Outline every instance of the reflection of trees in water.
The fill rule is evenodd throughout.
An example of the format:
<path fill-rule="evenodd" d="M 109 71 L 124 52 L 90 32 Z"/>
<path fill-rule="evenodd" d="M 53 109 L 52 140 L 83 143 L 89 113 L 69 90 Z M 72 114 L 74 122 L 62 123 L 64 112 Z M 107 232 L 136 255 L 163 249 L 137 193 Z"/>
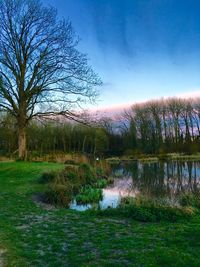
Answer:
<path fill-rule="evenodd" d="M 130 165 L 122 165 L 113 169 L 114 174 L 118 172 L 118 176 L 125 177 L 132 177 L 133 182 L 132 187 L 138 190 L 144 195 L 158 197 L 162 197 L 166 196 L 171 198 L 177 196 L 181 193 L 190 192 L 197 194 L 200 194 L 200 162 L 177 162 L 163 162 L 155 163 L 143 164 L 136 162 Z"/>
<path fill-rule="evenodd" d="M 189 192 L 198 193 L 199 189 L 200 175 L 200 164 L 196 162 L 170 162 L 165 164 L 169 166 L 168 167 L 169 171 L 168 172 L 165 179 L 167 181 L 166 185 L 169 193 L 176 195 L 178 195 L 181 193 L 185 192 Z"/>

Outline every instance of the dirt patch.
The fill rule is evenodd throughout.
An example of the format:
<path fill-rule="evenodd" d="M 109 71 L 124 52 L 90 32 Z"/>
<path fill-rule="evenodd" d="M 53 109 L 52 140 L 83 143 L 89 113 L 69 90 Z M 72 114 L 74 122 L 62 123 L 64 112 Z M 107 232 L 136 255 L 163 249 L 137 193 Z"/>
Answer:
<path fill-rule="evenodd" d="M 0 158 L 0 162 L 3 163 L 14 162 L 15 160 L 10 158 L 4 157 L 1 156 Z"/>
<path fill-rule="evenodd" d="M 4 256 L 6 252 L 6 250 L 4 249 L 0 249 L 0 267 L 6 267 L 5 261 L 4 260 Z"/>
<path fill-rule="evenodd" d="M 44 199 L 44 198 L 43 194 L 35 194 L 37 195 L 33 195 L 32 198 L 33 201 L 37 206 L 42 208 L 46 210 L 56 210 L 56 207 L 55 206 L 45 202 Z"/>

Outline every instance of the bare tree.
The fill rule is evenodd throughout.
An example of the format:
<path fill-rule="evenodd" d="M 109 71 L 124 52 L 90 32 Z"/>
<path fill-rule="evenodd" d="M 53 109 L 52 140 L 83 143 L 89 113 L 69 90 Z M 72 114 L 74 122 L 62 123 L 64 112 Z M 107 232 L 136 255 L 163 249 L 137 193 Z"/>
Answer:
<path fill-rule="evenodd" d="M 12 114 L 16 120 L 18 128 L 18 139 L 19 157 L 24 160 L 26 156 L 26 128 L 28 123 L 33 117 L 63 115 L 71 119 L 75 118 L 75 114 L 71 111 L 75 106 L 79 106 L 87 101 L 93 101 L 97 95 L 95 87 L 101 85 L 101 79 L 96 75 L 88 64 L 87 56 L 81 53 L 77 50 L 78 40 L 69 21 L 63 20 L 58 20 L 56 10 L 51 7 L 44 7 L 39 0 L 2 0 L 0 3 L 0 110 L 5 110 Z"/>

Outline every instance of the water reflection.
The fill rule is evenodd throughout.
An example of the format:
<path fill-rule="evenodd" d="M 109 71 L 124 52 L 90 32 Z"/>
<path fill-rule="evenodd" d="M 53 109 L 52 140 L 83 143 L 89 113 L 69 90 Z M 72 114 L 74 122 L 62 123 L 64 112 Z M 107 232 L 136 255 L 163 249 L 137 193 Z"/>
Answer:
<path fill-rule="evenodd" d="M 175 197 L 182 193 L 189 192 L 198 193 L 200 185 L 200 162 L 161 162 L 146 164 L 142 164 L 136 162 L 130 165 L 124 165 L 118 166 L 113 169 L 113 174 L 120 169 L 123 173 L 122 177 L 132 177 L 132 189 L 137 190 L 141 193 L 140 194 L 152 197 Z"/>
<path fill-rule="evenodd" d="M 94 206 L 90 205 L 77 205 L 74 201 L 70 208 L 82 211 L 97 206 L 103 209 L 110 207 L 117 207 L 122 197 L 127 195 L 132 196 L 140 195 L 152 198 L 156 198 L 168 200 L 172 202 L 176 202 L 180 194 L 188 192 L 191 192 L 195 194 L 200 194 L 200 162 L 178 162 L 173 161 L 173 162 L 142 163 L 136 162 L 129 164 L 124 164 L 113 166 L 112 175 L 115 179 L 113 184 L 107 188 L 103 190 L 104 199 Z"/>

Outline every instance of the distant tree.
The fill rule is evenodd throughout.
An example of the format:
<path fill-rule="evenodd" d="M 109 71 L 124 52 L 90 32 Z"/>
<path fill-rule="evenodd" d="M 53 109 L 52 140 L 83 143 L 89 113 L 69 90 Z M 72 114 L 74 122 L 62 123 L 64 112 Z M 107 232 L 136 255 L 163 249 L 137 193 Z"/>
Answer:
<path fill-rule="evenodd" d="M 94 156 L 95 154 L 99 155 L 104 154 L 104 153 L 108 148 L 108 144 L 109 146 L 108 141 L 109 141 L 106 133 L 104 129 L 100 128 L 97 128 L 95 132 L 95 141 L 94 152 Z"/>
<path fill-rule="evenodd" d="M 0 3 L 0 100 L 0 110 L 7 111 L 15 117 L 18 129 L 18 140 L 19 158 L 26 159 L 26 129 L 29 122 L 33 117 L 63 115 L 71 119 L 75 118 L 72 108 L 88 100 L 93 101 L 97 94 L 95 88 L 101 84 L 100 78 L 93 72 L 92 68 L 88 65 L 87 56 L 81 53 L 77 50 L 78 40 L 69 21 L 57 19 L 57 13 L 55 9 L 51 7 L 44 7 L 39 0 L 1 0 Z"/>

